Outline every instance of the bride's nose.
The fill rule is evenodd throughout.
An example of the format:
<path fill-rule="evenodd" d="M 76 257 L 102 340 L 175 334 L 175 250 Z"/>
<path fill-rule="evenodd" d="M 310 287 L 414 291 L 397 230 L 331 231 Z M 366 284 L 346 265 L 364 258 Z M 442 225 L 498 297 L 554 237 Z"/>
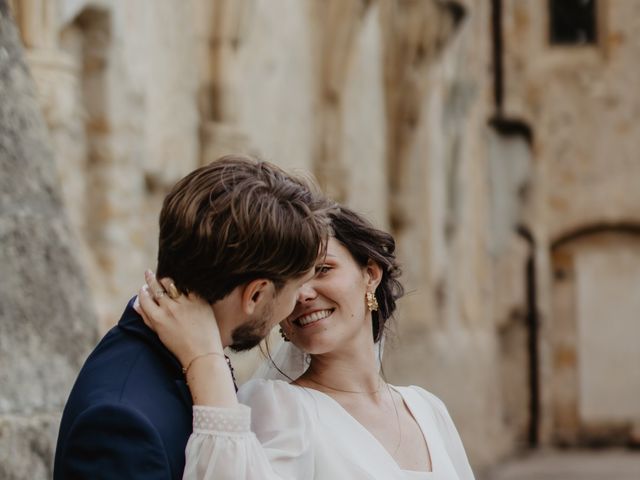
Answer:
<path fill-rule="evenodd" d="M 298 300 L 297 298 L 298 303 L 305 303 L 315 299 L 317 297 L 317 293 L 311 282 L 307 282 L 301 286 L 298 293 Z"/>

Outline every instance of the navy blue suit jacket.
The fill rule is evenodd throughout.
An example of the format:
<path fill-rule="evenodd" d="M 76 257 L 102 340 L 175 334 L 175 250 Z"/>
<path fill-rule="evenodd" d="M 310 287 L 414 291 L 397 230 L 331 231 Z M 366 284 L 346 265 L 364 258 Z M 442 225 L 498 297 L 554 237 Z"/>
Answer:
<path fill-rule="evenodd" d="M 55 455 L 54 480 L 71 479 L 181 479 L 185 462 L 185 448 L 192 429 L 192 400 L 182 375 L 180 363 L 161 343 L 156 334 L 149 329 L 132 307 L 131 300 L 117 326 L 110 330 L 87 359 L 71 392 L 63 413 Z"/>

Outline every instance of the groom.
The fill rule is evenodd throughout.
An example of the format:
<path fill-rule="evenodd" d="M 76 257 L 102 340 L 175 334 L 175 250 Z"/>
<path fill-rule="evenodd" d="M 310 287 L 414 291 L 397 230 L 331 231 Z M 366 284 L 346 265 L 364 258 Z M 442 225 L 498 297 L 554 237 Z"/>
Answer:
<path fill-rule="evenodd" d="M 315 260 L 326 239 L 325 200 L 305 183 L 288 175 L 273 165 L 238 156 L 228 156 L 196 170 L 177 183 L 165 199 L 160 216 L 159 249 L 157 271 L 158 277 L 171 277 L 175 283 L 166 291 L 151 292 L 158 298 L 193 292 L 230 315 L 216 315 L 223 345 L 238 350 L 253 348 L 267 334 L 272 326 L 290 313 L 301 285 L 312 275 Z M 192 427 L 192 401 L 178 361 L 163 345 L 135 311 L 132 298 L 117 325 L 107 333 L 86 361 L 71 392 L 63 413 L 55 456 L 54 479 L 181 479 L 185 462 L 184 452 Z"/>

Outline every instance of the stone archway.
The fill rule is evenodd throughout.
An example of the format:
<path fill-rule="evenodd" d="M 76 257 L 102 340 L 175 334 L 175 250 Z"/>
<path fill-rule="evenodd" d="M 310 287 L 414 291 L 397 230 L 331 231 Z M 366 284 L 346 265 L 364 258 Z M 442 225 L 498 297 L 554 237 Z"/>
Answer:
<path fill-rule="evenodd" d="M 554 242 L 551 251 L 553 270 L 551 344 L 552 371 L 551 384 L 553 439 L 557 444 L 569 446 L 627 444 L 640 423 L 640 405 L 637 400 L 640 383 L 637 367 L 640 363 L 640 323 L 637 319 L 640 308 L 640 225 L 598 226 L 574 232 Z"/>

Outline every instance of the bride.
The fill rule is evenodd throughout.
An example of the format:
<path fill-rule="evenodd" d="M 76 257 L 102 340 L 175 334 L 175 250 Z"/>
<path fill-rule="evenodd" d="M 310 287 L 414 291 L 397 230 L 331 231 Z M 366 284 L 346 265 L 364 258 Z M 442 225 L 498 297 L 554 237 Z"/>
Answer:
<path fill-rule="evenodd" d="M 330 214 L 331 234 L 326 253 L 318 259 L 315 276 L 301 288 L 291 315 L 280 323 L 285 341 L 274 358 L 274 366 L 260 368 L 258 376 L 241 387 L 236 397 L 230 380 L 207 374 L 225 362 L 213 312 L 193 295 L 184 295 L 158 305 L 150 295 L 139 295 L 145 321 L 182 363 L 193 398 L 193 432 L 186 450 L 185 479 L 304 479 L 334 480 L 339 479 L 433 479 L 470 480 L 474 478 L 461 441 L 445 405 L 434 395 L 419 387 L 398 387 L 387 384 L 380 374 L 380 346 L 387 324 L 403 291 L 394 252 L 395 244 L 392 236 L 375 228 L 352 210 L 343 207 Z M 151 275 L 146 278 L 149 289 L 172 288 L 171 279 L 162 279 L 161 284 Z"/>

